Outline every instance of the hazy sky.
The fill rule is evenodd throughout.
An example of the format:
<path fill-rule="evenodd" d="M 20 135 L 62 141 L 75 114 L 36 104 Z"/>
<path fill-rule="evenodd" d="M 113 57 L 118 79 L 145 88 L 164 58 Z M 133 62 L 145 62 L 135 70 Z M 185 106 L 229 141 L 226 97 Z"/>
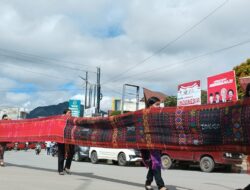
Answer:
<path fill-rule="evenodd" d="M 88 1 L 76 0 L 28 0 L 24 1 L 16 0 L 0 0 L 0 61 L 1 65 L 0 74 L 1 85 L 0 89 L 1 99 L 0 106 L 18 106 L 30 109 L 35 107 L 60 103 L 73 97 L 83 98 L 84 82 L 79 76 L 85 77 L 85 71 L 89 70 L 89 81 L 94 84 L 96 80 L 96 67 L 101 67 L 101 78 L 103 99 L 102 104 L 103 109 L 109 108 L 111 97 L 121 97 L 123 83 L 128 83 L 162 92 L 169 95 L 177 95 L 177 84 L 201 79 L 202 89 L 206 90 L 207 77 L 231 70 L 235 66 L 243 62 L 250 57 L 250 27 L 249 23 L 250 13 L 249 9 L 250 5 L 250 0 L 212 0 L 208 1 L 192 0 L 95 0 Z"/>

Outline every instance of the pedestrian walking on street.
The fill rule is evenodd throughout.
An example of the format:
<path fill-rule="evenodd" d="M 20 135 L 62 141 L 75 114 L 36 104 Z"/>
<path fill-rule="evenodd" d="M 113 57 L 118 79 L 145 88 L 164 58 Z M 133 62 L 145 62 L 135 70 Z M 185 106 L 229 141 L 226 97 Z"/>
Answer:
<path fill-rule="evenodd" d="M 50 155 L 51 149 L 51 142 L 50 141 L 46 141 L 46 145 L 47 155 Z"/>
<path fill-rule="evenodd" d="M 143 160 L 144 163 L 147 168 L 148 166 L 148 172 L 146 177 L 145 188 L 147 190 L 153 190 L 153 188 L 151 185 L 152 181 L 153 183 L 153 177 L 155 180 L 159 190 L 167 190 L 167 188 L 166 188 L 163 180 L 161 174 L 161 151 L 159 150 L 154 150 L 142 149 L 141 152 Z M 160 99 L 156 97 L 152 97 L 147 100 L 147 107 L 160 107 Z"/>
<path fill-rule="evenodd" d="M 74 145 L 66 144 L 62 143 L 58 143 L 58 169 L 59 175 L 64 175 L 65 173 L 67 174 L 71 174 L 71 173 L 70 169 L 74 153 L 74 149 L 75 149 Z M 64 110 L 63 114 L 69 117 L 71 117 L 71 110 L 69 109 L 65 109 L 67 110 Z M 64 164 L 65 158 L 66 159 L 65 166 Z"/>

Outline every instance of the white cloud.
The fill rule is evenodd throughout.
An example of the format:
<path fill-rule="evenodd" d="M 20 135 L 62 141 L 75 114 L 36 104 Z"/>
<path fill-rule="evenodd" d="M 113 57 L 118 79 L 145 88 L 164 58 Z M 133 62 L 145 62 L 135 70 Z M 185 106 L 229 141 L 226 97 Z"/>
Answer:
<path fill-rule="evenodd" d="M 101 105 L 100 105 L 102 110 L 106 111 L 111 110 L 112 106 L 112 97 L 106 96 L 104 96 L 101 101 Z"/>
<path fill-rule="evenodd" d="M 5 95 L 6 101 L 7 101 L 13 104 L 21 102 L 23 102 L 27 101 L 30 97 L 28 94 L 24 93 L 15 93 L 10 92 L 6 93 L 6 97 Z"/>
<path fill-rule="evenodd" d="M 250 27 L 248 23 L 250 2 L 245 0 L 229 1 L 221 8 L 194 29 L 161 51 L 156 53 L 160 49 L 175 39 L 225 1 L 221 0 L 204 1 L 194 0 L 184 1 L 160 0 L 136 1 L 132 0 L 124 1 L 119 0 L 97 1 L 68 1 L 62 2 L 58 0 L 50 1 L 46 0 L 28 1 L 23 2 L 16 0 L 11 1 L 3 0 L 0 4 L 0 59 L 1 67 L 0 74 L 3 102 L 8 105 L 29 107 L 31 109 L 37 106 L 56 104 L 76 97 L 83 100 L 84 88 L 84 82 L 79 76 L 85 77 L 85 70 L 96 72 L 96 66 L 101 66 L 101 82 L 109 82 L 102 86 L 103 99 L 100 107 L 105 110 L 111 108 L 111 96 L 121 97 L 123 83 L 129 83 L 170 94 L 176 94 L 177 85 L 181 83 L 201 79 L 203 88 L 206 89 L 206 77 L 227 71 L 249 58 L 250 45 L 246 44 L 217 54 L 210 54 L 199 59 L 188 62 L 182 61 L 196 56 L 235 44 L 248 39 L 250 35 Z M 96 73 L 89 72 L 89 82 L 96 83 Z M 13 88 L 27 88 L 31 90 L 13 92 Z M 124 78 L 117 81 L 117 76 Z M 69 89 L 62 92 L 62 88 Z M 124 74 L 129 68 L 133 68 Z"/>

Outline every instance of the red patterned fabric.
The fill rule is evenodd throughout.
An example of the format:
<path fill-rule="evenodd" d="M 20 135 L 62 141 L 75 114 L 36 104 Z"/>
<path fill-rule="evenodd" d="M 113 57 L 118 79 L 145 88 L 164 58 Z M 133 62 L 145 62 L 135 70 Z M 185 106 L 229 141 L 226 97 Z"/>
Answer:
<path fill-rule="evenodd" d="M 63 143 L 76 144 L 87 146 L 97 146 L 102 147 L 125 148 L 154 149 L 167 149 L 188 151 L 192 150 L 197 151 L 223 151 L 238 152 L 250 154 L 250 99 L 242 101 L 225 103 L 210 105 L 170 108 L 152 108 L 116 116 L 105 118 L 67 118 L 64 116 L 59 116 L 35 119 L 4 121 L 0 121 L 0 142 L 14 142 L 37 141 L 54 141 Z"/>
<path fill-rule="evenodd" d="M 0 142 L 22 142 L 33 141 L 38 142 L 45 141 L 49 141 L 64 142 L 64 129 L 66 125 L 67 117 L 63 116 L 56 116 L 52 117 L 49 117 L 36 119 L 14 120 L 0 120 Z"/>

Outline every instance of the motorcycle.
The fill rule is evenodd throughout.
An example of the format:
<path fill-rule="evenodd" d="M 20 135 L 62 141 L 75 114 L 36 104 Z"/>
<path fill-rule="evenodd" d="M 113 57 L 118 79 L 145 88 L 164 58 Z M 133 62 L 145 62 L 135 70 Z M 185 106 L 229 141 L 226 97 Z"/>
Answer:
<path fill-rule="evenodd" d="M 36 155 L 39 155 L 41 151 L 41 145 L 39 144 L 37 144 L 35 150 Z"/>
<path fill-rule="evenodd" d="M 58 152 L 58 148 L 57 144 L 54 144 L 51 148 L 51 155 L 54 156 L 52 157 L 57 156 Z"/>

